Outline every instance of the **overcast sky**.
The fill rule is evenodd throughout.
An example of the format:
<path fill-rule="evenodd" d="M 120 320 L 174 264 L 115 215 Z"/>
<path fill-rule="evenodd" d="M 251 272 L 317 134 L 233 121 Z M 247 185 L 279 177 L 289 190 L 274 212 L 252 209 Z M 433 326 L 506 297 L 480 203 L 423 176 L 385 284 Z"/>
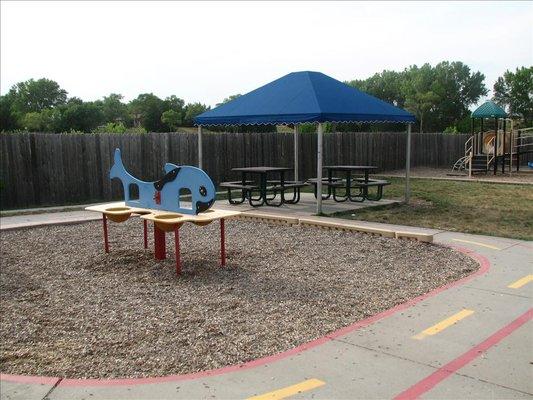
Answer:
<path fill-rule="evenodd" d="M 437 63 L 443 60 L 458 60 L 485 74 L 487 86 L 491 89 L 495 79 L 506 70 L 533 64 L 533 2 L 396 2 L 390 3 L 332 2 L 9 2 L 1 1 L 1 93 L 5 94 L 14 83 L 32 78 L 45 77 L 57 81 L 70 95 L 93 101 L 111 93 L 122 93 L 128 101 L 140 93 L 151 92 L 163 98 L 174 94 L 188 102 L 200 102 L 213 105 L 231 94 L 247 92 L 290 72 L 305 70 L 320 71 L 339 80 L 365 78 L 384 69 L 401 70 L 412 64 Z"/>

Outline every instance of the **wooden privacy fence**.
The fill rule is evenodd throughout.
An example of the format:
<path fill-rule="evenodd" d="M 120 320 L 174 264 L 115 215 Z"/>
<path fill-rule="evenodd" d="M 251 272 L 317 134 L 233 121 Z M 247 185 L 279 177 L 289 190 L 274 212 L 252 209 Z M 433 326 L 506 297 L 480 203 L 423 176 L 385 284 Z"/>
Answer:
<path fill-rule="evenodd" d="M 164 174 L 162 168 L 165 162 L 187 165 L 197 165 L 197 136 L 192 133 L 172 133 L 124 134 L 53 134 L 33 133 L 1 134 L 0 194 L 2 209 L 50 205 L 59 205 L 120 199 L 122 195 L 122 187 L 117 180 L 111 181 L 108 174 L 112 163 L 114 148 L 121 148 L 124 163 L 129 172 L 143 180 L 156 180 Z M 242 166 L 293 166 L 293 135 L 289 133 L 204 133 L 204 168 L 217 185 L 220 181 L 239 179 L 236 174 L 231 173 L 231 168 Z M 406 133 L 329 133 L 324 135 L 324 165 L 334 164 L 377 165 L 382 171 L 405 168 Z M 412 166 L 450 168 L 457 159 L 462 156 L 468 135 L 424 134 L 412 133 Z M 299 144 L 299 163 L 300 179 L 305 179 L 316 175 L 316 134 L 301 134 Z"/>

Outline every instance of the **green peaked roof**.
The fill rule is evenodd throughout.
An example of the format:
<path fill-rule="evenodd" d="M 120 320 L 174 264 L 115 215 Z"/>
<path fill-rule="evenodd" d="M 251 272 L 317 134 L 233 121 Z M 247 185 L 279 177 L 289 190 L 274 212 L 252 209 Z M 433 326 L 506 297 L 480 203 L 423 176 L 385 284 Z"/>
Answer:
<path fill-rule="evenodd" d="M 507 116 L 506 111 L 492 101 L 487 101 L 480 106 L 472 113 L 472 118 L 506 118 Z"/>

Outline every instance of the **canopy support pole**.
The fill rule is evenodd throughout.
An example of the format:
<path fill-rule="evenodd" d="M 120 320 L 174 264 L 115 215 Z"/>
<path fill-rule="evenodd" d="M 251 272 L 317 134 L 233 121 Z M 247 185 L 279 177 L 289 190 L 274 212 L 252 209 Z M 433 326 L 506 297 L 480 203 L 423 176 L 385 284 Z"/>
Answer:
<path fill-rule="evenodd" d="M 298 125 L 295 124 L 294 127 L 294 179 L 295 181 L 299 181 L 299 130 Z"/>
<path fill-rule="evenodd" d="M 498 148 L 499 144 L 498 137 L 498 119 L 496 118 L 494 119 L 495 123 L 495 130 L 494 149 L 494 159 L 493 174 L 495 175 L 497 174 L 498 164 Z"/>
<path fill-rule="evenodd" d="M 203 160 L 202 141 L 202 127 L 200 124 L 198 127 L 198 168 L 202 169 L 203 165 Z"/>
<path fill-rule="evenodd" d="M 503 123 L 502 132 L 503 130 L 502 137 L 503 142 L 502 145 L 503 151 L 502 170 L 502 174 L 505 173 L 505 169 L 506 151 L 506 118 L 503 118 L 503 120 L 502 125 Z"/>
<path fill-rule="evenodd" d="M 317 214 L 320 215 L 322 214 L 322 160 L 323 138 L 323 125 L 319 121 L 317 129 L 317 183 L 316 187 L 317 209 Z"/>
<path fill-rule="evenodd" d="M 411 123 L 408 123 L 407 126 L 406 152 L 406 167 L 405 190 L 405 203 L 409 205 L 410 197 L 410 175 L 411 153 Z"/>

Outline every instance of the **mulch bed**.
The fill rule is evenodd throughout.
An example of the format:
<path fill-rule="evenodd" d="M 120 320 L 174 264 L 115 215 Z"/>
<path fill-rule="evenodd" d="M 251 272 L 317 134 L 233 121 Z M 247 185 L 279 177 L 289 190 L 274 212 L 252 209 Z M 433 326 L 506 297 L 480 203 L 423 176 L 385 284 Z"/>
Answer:
<path fill-rule="evenodd" d="M 187 224 L 181 228 L 183 274 L 179 278 L 174 274 L 173 235 L 167 235 L 169 258 L 161 263 L 153 259 L 153 243 L 148 251 L 142 249 L 142 224 L 137 218 L 124 223 L 110 224 L 111 254 L 103 253 L 101 222 L 37 228 L 1 233 L 0 305 L 0 368 L 3 373 L 88 378 L 146 377 L 195 372 L 243 362 L 290 349 L 467 275 L 478 268 L 478 264 L 466 256 L 441 246 L 354 233 L 240 221 L 227 221 L 228 266 L 223 269 L 218 266 L 219 248 L 218 222 L 202 228 Z"/>

